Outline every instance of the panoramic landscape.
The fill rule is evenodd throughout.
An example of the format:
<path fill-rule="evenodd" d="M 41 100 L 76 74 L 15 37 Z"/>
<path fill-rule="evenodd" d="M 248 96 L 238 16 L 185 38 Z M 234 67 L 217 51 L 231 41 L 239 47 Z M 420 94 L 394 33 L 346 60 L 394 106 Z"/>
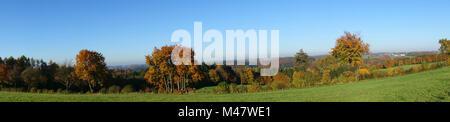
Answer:
<path fill-rule="evenodd" d="M 129 3 L 122 1 L 104 2 L 82 1 L 8 2 L 0 5 L 2 15 L 9 19 L 0 20 L 0 83 L 0 102 L 450 102 L 450 48 L 448 15 L 448 2 L 412 3 L 395 2 L 388 4 L 369 2 L 333 2 L 324 6 L 321 2 L 303 1 L 286 1 L 280 2 L 262 1 L 253 7 L 254 1 L 247 1 L 238 5 L 222 1 L 211 2 L 218 7 L 211 7 L 200 0 L 194 2 L 176 1 L 168 0 L 171 2 L 135 1 Z M 351 6 L 346 9 L 340 6 Z M 273 10 L 274 6 L 280 9 Z"/>
<path fill-rule="evenodd" d="M 60 65 L 53 62 L 47 62 L 23 56 L 16 59 L 11 57 L 0 60 L 0 79 L 2 84 L 0 101 L 33 102 L 69 101 L 74 102 L 144 102 L 148 101 L 167 102 L 277 102 L 289 101 L 293 102 L 310 101 L 363 101 L 380 102 L 385 101 L 408 102 L 450 102 L 450 56 L 450 40 L 444 39 L 438 40 L 441 45 L 440 52 L 418 52 L 403 54 L 380 55 L 368 54 L 369 45 L 364 43 L 357 35 L 347 32 L 336 41 L 336 47 L 332 49 L 329 56 L 323 56 L 314 58 L 310 57 L 302 50 L 297 52 L 292 62 L 286 61 L 280 65 L 293 65 L 282 67 L 275 76 L 260 76 L 260 68 L 254 68 L 245 66 L 209 65 L 205 63 L 201 65 L 173 65 L 169 54 L 175 46 L 164 46 L 160 49 L 156 48 L 151 55 L 146 56 L 147 67 L 141 69 L 137 66 L 129 69 L 121 67 L 115 68 L 107 68 L 101 53 L 82 49 L 77 56 L 75 65 L 66 64 Z M 339 55 L 341 54 L 355 54 L 353 55 Z"/>

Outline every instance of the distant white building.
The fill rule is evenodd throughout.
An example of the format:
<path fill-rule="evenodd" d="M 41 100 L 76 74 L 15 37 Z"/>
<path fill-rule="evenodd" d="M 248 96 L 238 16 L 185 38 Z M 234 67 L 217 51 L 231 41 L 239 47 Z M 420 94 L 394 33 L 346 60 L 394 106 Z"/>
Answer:
<path fill-rule="evenodd" d="M 407 55 L 405 53 L 401 53 L 399 54 L 390 54 L 393 56 L 398 57 L 402 57 Z"/>

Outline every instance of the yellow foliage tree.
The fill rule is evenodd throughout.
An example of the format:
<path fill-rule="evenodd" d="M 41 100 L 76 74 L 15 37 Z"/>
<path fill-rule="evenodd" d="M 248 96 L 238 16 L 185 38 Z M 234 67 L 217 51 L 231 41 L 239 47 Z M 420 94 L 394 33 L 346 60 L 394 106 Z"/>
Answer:
<path fill-rule="evenodd" d="M 445 39 L 441 39 L 440 41 L 439 39 L 439 43 L 441 44 L 439 51 L 440 50 L 442 54 L 445 54 L 450 55 L 450 40 Z"/>
<path fill-rule="evenodd" d="M 359 67 L 360 65 L 364 63 L 364 61 L 362 57 L 363 55 L 369 53 L 369 45 L 363 42 L 363 41 L 358 35 L 349 33 L 350 32 L 345 32 L 345 35 L 340 37 L 336 40 L 336 44 L 334 48 L 332 48 L 331 55 L 335 57 L 340 61 L 343 63 L 356 67 L 356 69 L 355 73 L 358 73 Z M 356 79 L 357 77 L 359 75 L 356 75 Z"/>

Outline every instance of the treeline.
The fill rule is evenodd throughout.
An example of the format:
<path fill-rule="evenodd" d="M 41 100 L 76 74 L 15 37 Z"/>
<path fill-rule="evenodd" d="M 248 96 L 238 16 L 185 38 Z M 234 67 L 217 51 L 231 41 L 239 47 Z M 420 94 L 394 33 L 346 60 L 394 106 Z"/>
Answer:
<path fill-rule="evenodd" d="M 362 56 L 369 53 L 369 45 L 364 43 L 358 35 L 346 32 L 343 36 L 336 40 L 336 45 L 329 54 L 331 55 L 320 58 L 311 58 L 301 49 L 295 56 L 295 63 L 293 67 L 285 68 L 280 69 L 280 72 L 274 76 L 267 76 L 263 77 L 259 75 L 260 69 L 256 67 L 242 66 L 227 66 L 207 65 L 204 63 L 201 65 L 184 66 L 186 65 L 177 66 L 171 63 L 171 52 L 175 46 L 164 46 L 160 49 L 155 48 L 153 54 L 147 57 L 147 63 L 150 67 L 146 75 L 146 79 L 152 86 L 155 92 L 164 93 L 184 93 L 189 92 L 201 87 L 211 85 L 216 85 L 216 88 L 210 91 L 212 93 L 228 93 L 253 92 L 291 88 L 301 88 L 325 85 L 348 83 L 362 80 L 388 77 L 434 69 L 450 65 L 450 61 L 446 53 L 403 59 L 390 59 L 380 61 L 376 59 L 363 59 Z M 403 68 L 402 65 L 421 64 L 408 68 Z M 187 81 L 176 79 L 183 79 L 188 77 Z M 184 89 L 187 85 L 188 89 Z"/>
<path fill-rule="evenodd" d="M 146 88 L 146 83 L 143 77 L 145 73 L 145 70 L 138 71 L 134 71 L 114 69 L 106 69 L 105 63 L 97 63 L 105 61 L 102 58 L 101 54 L 92 51 L 82 50 L 78 56 L 77 54 L 77 64 L 75 65 L 68 62 L 64 64 L 57 64 L 51 61 L 48 63 L 42 60 L 37 60 L 23 56 L 16 58 L 12 57 L 4 58 L 0 58 L 0 89 L 3 91 L 26 92 L 47 93 L 84 93 L 88 92 L 115 93 L 123 92 L 121 93 L 135 92 Z"/>
<path fill-rule="evenodd" d="M 255 76 L 254 81 L 257 82 L 246 85 L 240 85 L 224 82 L 220 84 L 213 90 L 210 92 L 219 93 L 251 92 L 293 88 L 303 88 L 327 85 L 349 83 L 363 80 L 389 77 L 435 69 L 447 66 L 450 66 L 450 41 L 446 39 L 439 40 L 441 54 L 426 55 L 410 58 L 401 58 L 393 59 L 389 58 L 381 59 L 373 58 L 365 59 L 361 56 L 369 52 L 368 44 L 365 44 L 359 36 L 346 32 L 344 35 L 336 40 L 336 44 L 330 53 L 330 55 L 320 58 L 311 58 L 302 50 L 298 51 L 295 56 L 295 63 L 293 67 L 285 68 L 280 69 L 279 73 L 272 77 L 261 77 Z M 249 71 L 258 71 L 256 70 L 246 70 Z"/>
<path fill-rule="evenodd" d="M 179 60 L 173 61 L 171 55 L 176 46 L 164 46 L 160 48 L 154 48 L 153 53 L 145 57 L 148 69 L 136 71 L 124 69 L 107 69 L 105 62 L 105 58 L 98 52 L 87 50 L 81 50 L 76 56 L 76 63 L 57 64 L 51 61 L 48 63 L 41 60 L 37 60 L 23 56 L 16 58 L 0 58 L 0 87 L 2 91 L 34 92 L 39 93 L 127 93 L 135 92 L 140 93 L 156 93 L 179 94 L 194 93 L 197 89 L 209 86 L 215 86 L 210 93 L 232 93 L 253 92 L 293 88 L 301 88 L 354 82 L 362 80 L 388 77 L 434 69 L 450 65 L 450 41 L 445 39 L 439 40 L 441 54 L 428 55 L 410 58 L 401 58 L 391 59 L 386 57 L 370 58 L 364 59 L 363 55 L 369 54 L 369 46 L 357 34 L 346 33 L 336 40 L 336 44 L 328 56 L 317 58 L 311 58 L 302 49 L 296 53 L 294 66 L 281 69 L 275 76 L 261 76 L 259 67 L 244 66 L 210 65 L 203 63 L 199 65 L 190 65 L 195 63 L 194 57 L 195 52 L 188 48 L 184 48 L 190 51 L 191 60 L 187 61 Z M 174 65 L 180 63 L 183 65 Z"/>
<path fill-rule="evenodd" d="M 395 67 L 399 66 L 415 64 L 420 64 L 432 62 L 438 62 L 447 61 L 445 60 L 449 57 L 445 54 L 433 54 L 431 55 L 425 55 L 416 57 L 408 58 L 400 58 L 392 59 L 391 57 L 387 56 L 382 56 L 378 58 L 374 58 L 370 59 L 369 57 L 368 64 L 371 65 L 375 65 L 380 69 Z"/>

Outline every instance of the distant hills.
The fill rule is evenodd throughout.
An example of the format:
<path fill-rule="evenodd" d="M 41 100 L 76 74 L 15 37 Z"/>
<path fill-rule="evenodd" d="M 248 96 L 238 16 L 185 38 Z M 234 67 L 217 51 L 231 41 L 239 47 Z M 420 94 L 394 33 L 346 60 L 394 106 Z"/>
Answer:
<path fill-rule="evenodd" d="M 372 53 L 369 55 L 374 56 L 381 56 L 385 55 L 390 56 L 419 56 L 430 55 L 435 54 L 440 52 L 434 51 L 417 51 L 415 52 L 382 52 Z M 145 64 L 132 64 L 128 65 L 122 65 L 108 66 L 109 69 L 123 69 L 136 71 L 139 70 L 146 69 L 149 67 Z M 291 67 L 293 66 L 295 62 L 295 58 L 293 57 L 280 57 L 279 64 L 280 62 L 280 67 Z M 310 56 L 315 59 L 320 58 L 328 55 L 314 55 L 316 56 Z M 248 60 L 245 61 L 248 62 Z"/>
<path fill-rule="evenodd" d="M 145 64 L 132 64 L 128 65 L 122 65 L 108 66 L 109 69 L 123 69 L 136 71 L 139 70 L 146 69 L 149 67 Z"/>

